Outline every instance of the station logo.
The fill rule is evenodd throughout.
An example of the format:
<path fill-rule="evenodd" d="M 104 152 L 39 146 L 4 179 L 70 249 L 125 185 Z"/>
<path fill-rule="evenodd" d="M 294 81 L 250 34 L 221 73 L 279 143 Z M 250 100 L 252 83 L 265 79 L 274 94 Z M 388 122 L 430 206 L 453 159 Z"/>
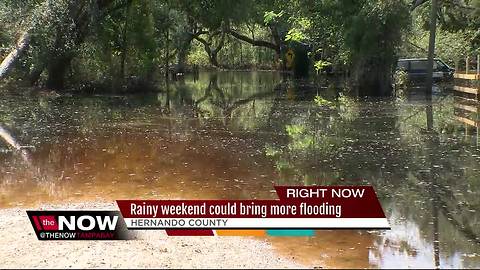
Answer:
<path fill-rule="evenodd" d="M 84 210 L 68 210 L 63 211 L 27 211 L 28 216 L 39 240 L 129 240 L 129 235 L 125 223 L 119 211 L 106 211 Z"/>

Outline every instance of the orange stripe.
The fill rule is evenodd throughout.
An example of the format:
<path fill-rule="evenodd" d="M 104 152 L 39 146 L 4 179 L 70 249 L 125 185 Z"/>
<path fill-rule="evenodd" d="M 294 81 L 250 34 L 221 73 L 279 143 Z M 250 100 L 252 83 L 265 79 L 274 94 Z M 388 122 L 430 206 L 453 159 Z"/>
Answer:
<path fill-rule="evenodd" d="M 216 230 L 216 234 L 219 236 L 264 236 L 266 235 L 266 231 L 264 230 Z"/>

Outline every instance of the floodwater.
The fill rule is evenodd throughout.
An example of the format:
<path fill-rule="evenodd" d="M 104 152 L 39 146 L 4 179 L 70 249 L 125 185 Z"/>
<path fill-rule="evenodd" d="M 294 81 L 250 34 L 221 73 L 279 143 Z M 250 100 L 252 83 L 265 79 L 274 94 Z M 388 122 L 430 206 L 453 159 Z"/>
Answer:
<path fill-rule="evenodd" d="M 121 96 L 93 96 L 89 97 L 22 94 L 5 91 L 0 102 L 0 208 L 37 206 L 41 204 L 92 201 L 112 201 L 116 199 L 261 199 L 275 198 L 273 184 L 310 185 L 372 184 L 375 189 L 393 229 L 389 231 L 342 230 L 338 231 L 318 231 L 315 237 L 291 238 L 268 238 L 278 252 L 301 263 L 324 267 L 459 267 L 480 268 L 480 151 L 478 130 L 470 124 L 478 119 L 479 104 L 437 88 L 431 104 L 417 90 L 406 91 L 400 98 L 361 100 L 338 94 L 334 83 L 321 80 L 314 83 L 297 83 L 282 80 L 280 74 L 269 72 L 223 72 L 218 73 L 200 73 L 199 77 L 186 77 L 184 81 L 172 82 L 164 92 L 141 95 Z"/>

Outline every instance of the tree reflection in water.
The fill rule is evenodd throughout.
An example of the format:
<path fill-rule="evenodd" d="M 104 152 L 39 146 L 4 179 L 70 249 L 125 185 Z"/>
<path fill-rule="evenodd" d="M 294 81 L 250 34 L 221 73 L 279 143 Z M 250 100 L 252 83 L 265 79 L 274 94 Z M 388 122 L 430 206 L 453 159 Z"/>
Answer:
<path fill-rule="evenodd" d="M 196 82 L 189 77 L 166 86 L 162 92 L 146 96 L 52 97 L 24 96 L 8 96 L 0 101 L 1 123 L 19 143 L 35 146 L 31 150 L 31 167 L 2 141 L 0 157 L 0 205 L 4 207 L 90 200 L 110 200 L 128 198 L 275 198 L 272 184 L 373 184 L 392 227 L 392 231 L 319 231 L 315 237 L 292 240 L 287 238 L 267 239 L 281 252 L 309 264 L 334 267 L 480 267 L 479 225 L 480 150 L 454 116 L 454 98 L 446 94 L 433 97 L 431 110 L 425 110 L 426 102 L 412 95 L 402 99 L 359 99 L 337 92 L 338 82 L 324 80 L 318 87 L 306 82 L 285 81 L 280 74 L 267 72 L 222 72 L 218 73 L 201 73 Z"/>

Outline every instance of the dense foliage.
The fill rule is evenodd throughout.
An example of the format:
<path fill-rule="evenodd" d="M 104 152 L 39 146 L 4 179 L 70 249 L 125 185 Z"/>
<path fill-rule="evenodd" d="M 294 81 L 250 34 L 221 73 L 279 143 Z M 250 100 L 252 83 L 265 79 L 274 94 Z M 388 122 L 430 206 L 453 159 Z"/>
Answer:
<path fill-rule="evenodd" d="M 425 56 L 428 41 L 429 1 L 363 0 L 291 0 L 287 1 L 221 0 L 162 0 L 8 0 L 0 2 L 0 59 L 5 59 L 20 41 L 27 41 L 29 48 L 15 56 L 15 72 L 9 72 L 9 78 L 55 90 L 78 87 L 100 91 L 107 89 L 145 89 L 161 78 L 202 68 L 255 69 L 287 69 L 286 52 L 292 47 L 308 53 L 310 68 L 321 72 L 325 70 L 350 74 L 353 88 L 361 95 L 388 95 L 391 91 L 391 75 L 397 56 Z M 480 0 L 440 1 L 437 55 L 452 63 L 460 61 L 464 56 L 478 52 L 480 40 Z M 296 61 L 303 60 L 299 52 Z M 27 34 L 28 39 L 20 40 Z M 0 78 L 4 79 L 0 70 Z"/>

